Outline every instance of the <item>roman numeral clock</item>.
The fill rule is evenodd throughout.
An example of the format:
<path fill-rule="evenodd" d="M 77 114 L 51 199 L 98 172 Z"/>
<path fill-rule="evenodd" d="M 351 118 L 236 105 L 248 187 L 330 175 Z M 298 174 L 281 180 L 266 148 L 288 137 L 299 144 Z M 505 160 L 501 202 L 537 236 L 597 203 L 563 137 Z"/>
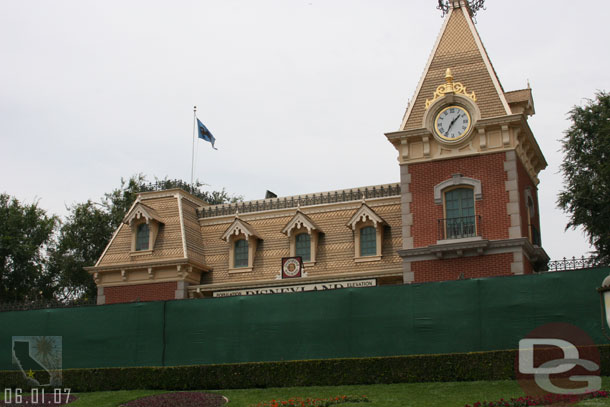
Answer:
<path fill-rule="evenodd" d="M 458 82 L 453 82 L 453 75 L 450 68 L 447 68 L 445 76 L 446 83 L 439 86 L 436 91 L 433 100 L 426 100 L 426 114 L 424 120 L 430 130 L 437 140 L 444 144 L 459 144 L 468 139 L 474 127 L 474 123 L 480 116 L 479 110 L 475 103 L 477 99 L 474 92 L 468 93 L 465 86 Z"/>

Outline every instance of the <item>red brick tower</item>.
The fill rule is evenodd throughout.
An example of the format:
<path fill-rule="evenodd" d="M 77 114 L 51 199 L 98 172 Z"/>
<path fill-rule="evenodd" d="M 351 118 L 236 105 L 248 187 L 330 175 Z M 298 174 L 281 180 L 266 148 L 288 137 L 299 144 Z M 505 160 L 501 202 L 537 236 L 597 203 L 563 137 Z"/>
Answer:
<path fill-rule="evenodd" d="M 448 14 L 411 103 L 408 107 L 400 131 L 385 134 L 398 151 L 401 170 L 403 249 L 398 252 L 403 259 L 404 282 L 421 282 L 504 275 L 525 274 L 544 269 L 549 258 L 541 247 L 537 190 L 538 174 L 547 164 L 526 119 L 535 113 L 531 88 L 509 92 L 503 90 L 474 25 L 468 2 L 463 0 L 450 0 Z"/>

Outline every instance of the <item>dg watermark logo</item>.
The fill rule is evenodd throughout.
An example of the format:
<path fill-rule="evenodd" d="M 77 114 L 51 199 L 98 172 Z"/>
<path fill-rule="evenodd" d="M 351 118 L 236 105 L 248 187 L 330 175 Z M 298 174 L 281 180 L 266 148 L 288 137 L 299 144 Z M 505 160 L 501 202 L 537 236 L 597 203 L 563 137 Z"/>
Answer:
<path fill-rule="evenodd" d="M 30 385 L 35 386 L 59 386 L 62 382 L 62 336 L 12 336 L 12 362 L 19 368 Z"/>
<path fill-rule="evenodd" d="M 519 342 L 519 350 L 515 362 L 515 371 L 519 383 L 526 395 L 537 396 L 544 396 L 549 394 L 564 395 L 580 395 L 600 390 L 602 385 L 600 374 L 600 355 L 598 349 L 588 334 L 581 329 L 573 325 L 565 323 L 550 323 L 535 329 Z"/>

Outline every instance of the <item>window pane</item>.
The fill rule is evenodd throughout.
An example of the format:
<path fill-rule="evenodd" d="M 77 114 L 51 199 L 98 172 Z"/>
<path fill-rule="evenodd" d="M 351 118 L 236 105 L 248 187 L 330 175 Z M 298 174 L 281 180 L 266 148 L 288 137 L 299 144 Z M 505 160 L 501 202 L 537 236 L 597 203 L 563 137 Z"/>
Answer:
<path fill-rule="evenodd" d="M 360 256 L 373 256 L 377 254 L 376 241 L 376 231 L 374 227 L 368 226 L 360 229 Z"/>
<path fill-rule="evenodd" d="M 302 262 L 309 262 L 310 260 L 311 246 L 311 242 L 310 235 L 306 233 L 303 233 L 296 235 L 295 242 L 295 255 L 302 257 Z"/>
<path fill-rule="evenodd" d="M 237 268 L 244 267 L 248 267 L 248 243 L 246 239 L 242 239 L 235 242 L 234 253 L 234 267 Z"/>
<path fill-rule="evenodd" d="M 476 227 L 474 211 L 474 196 L 472 188 L 458 188 L 445 193 L 446 228 L 446 237 L 450 239 L 476 236 Z"/>
<path fill-rule="evenodd" d="M 145 223 L 138 225 L 136 236 L 136 251 L 149 250 L 149 225 Z"/>

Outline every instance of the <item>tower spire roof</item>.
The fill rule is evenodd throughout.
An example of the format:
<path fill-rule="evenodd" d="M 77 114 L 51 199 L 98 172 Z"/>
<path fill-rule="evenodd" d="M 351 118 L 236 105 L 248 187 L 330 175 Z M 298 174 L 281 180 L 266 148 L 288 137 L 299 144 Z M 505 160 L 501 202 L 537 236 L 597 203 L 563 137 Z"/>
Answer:
<path fill-rule="evenodd" d="M 482 7 L 482 1 L 453 0 L 440 1 L 439 8 L 442 1 L 447 7 L 447 14 L 440 32 L 413 98 L 406 111 L 400 130 L 405 130 L 421 128 L 424 114 L 426 110 L 426 100 L 432 97 L 438 86 L 445 83 L 447 70 L 449 67 L 456 82 L 461 82 L 477 95 L 477 102 L 482 118 L 499 116 L 511 114 L 510 108 L 506 100 L 503 89 L 493 67 L 472 20 L 473 6 Z"/>

